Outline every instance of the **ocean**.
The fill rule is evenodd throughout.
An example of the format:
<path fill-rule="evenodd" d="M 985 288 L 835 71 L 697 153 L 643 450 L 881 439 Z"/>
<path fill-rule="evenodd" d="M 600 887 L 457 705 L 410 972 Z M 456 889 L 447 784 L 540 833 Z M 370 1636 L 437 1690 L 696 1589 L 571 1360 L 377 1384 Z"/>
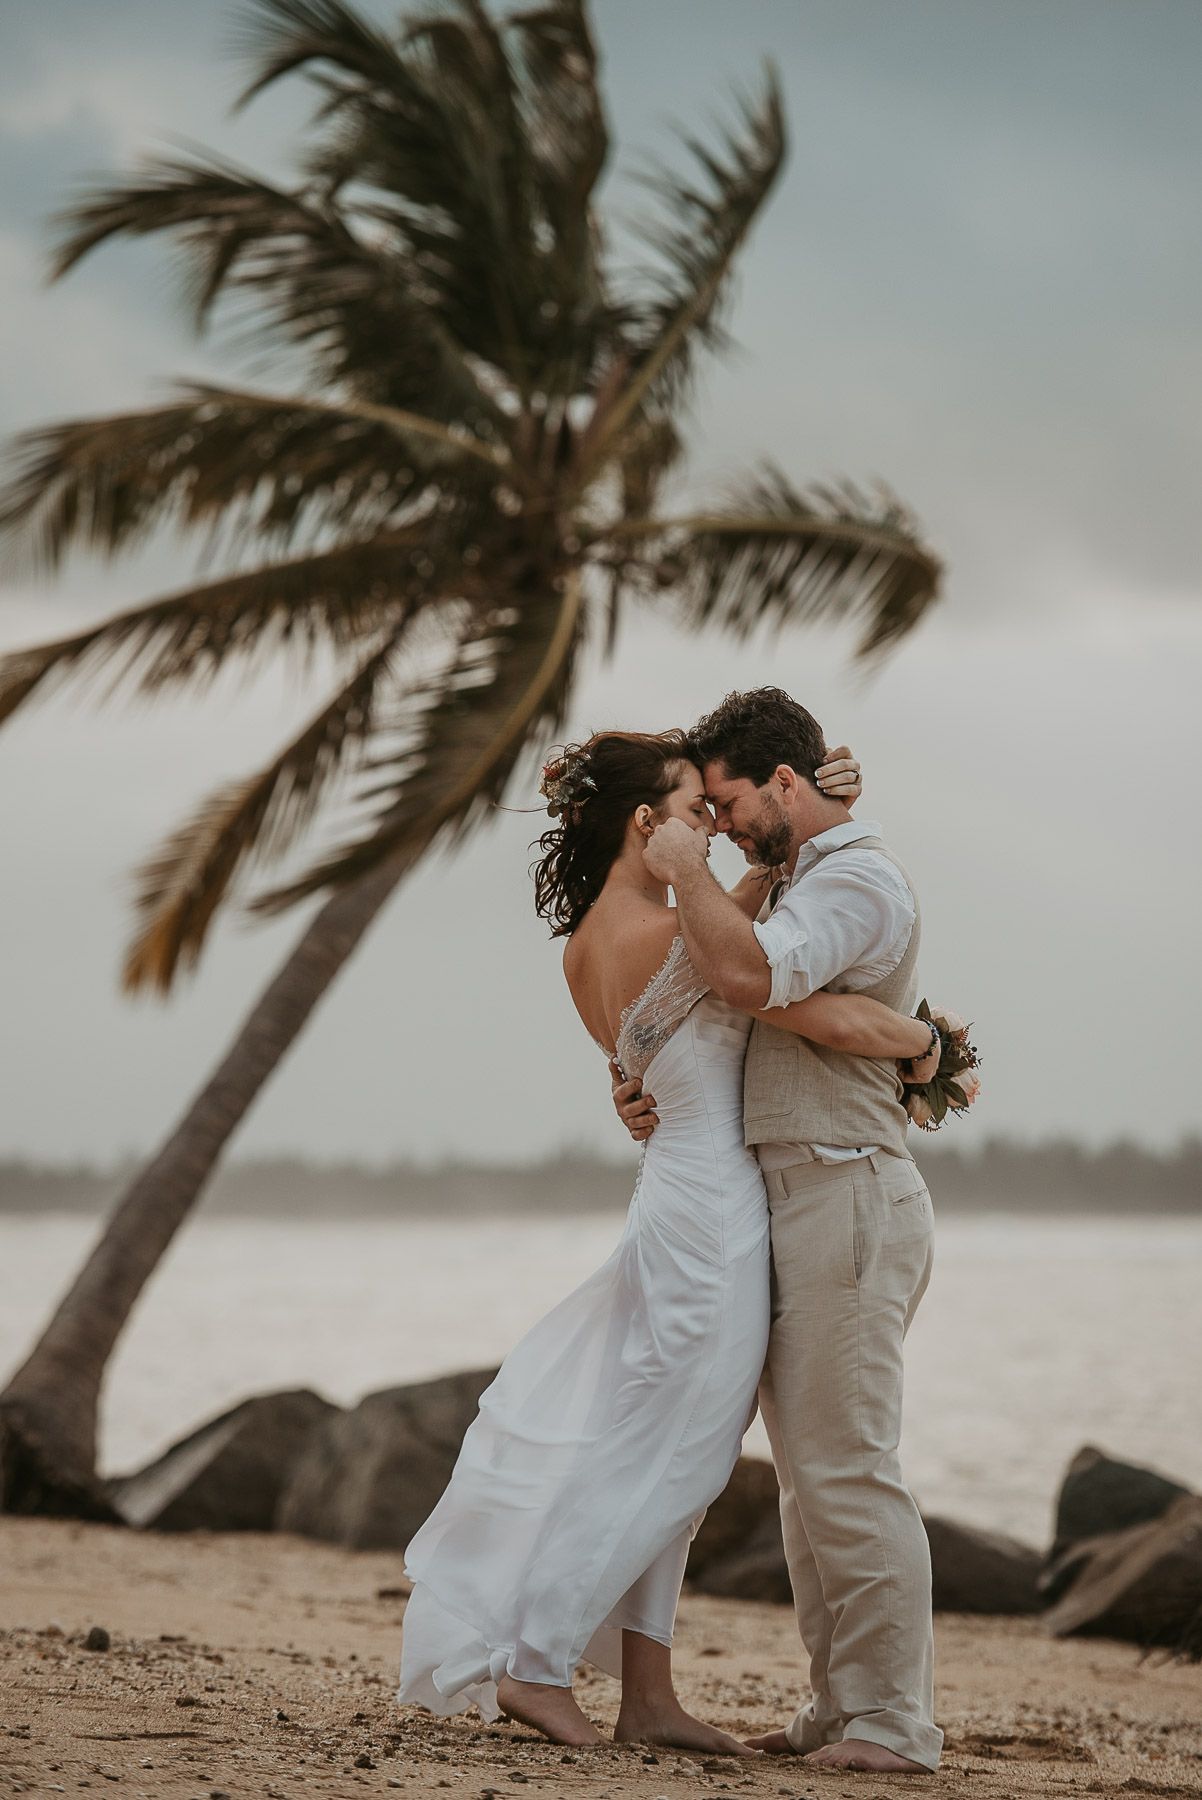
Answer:
<path fill-rule="evenodd" d="M 1086 1442 L 1202 1486 L 1202 1220 L 1164 1217 L 957 1215 L 939 1222 L 936 1274 L 909 1337 L 903 1461 L 923 1509 L 1046 1544 L 1057 1486 L 1069 1457 Z M 102 1409 L 102 1468 L 113 1473 L 133 1470 L 208 1417 L 255 1392 L 307 1384 L 343 1405 L 381 1387 L 498 1361 L 524 1330 L 605 1258 L 621 1231 L 621 1215 L 319 1221 L 204 1216 L 203 1212 L 184 1229 L 144 1294 L 111 1366 Z M 0 1216 L 0 1370 L 14 1368 L 98 1229 L 94 1220 L 54 1214 Z M 744 1447 L 766 1456 L 766 1441 L 757 1419 Z"/>

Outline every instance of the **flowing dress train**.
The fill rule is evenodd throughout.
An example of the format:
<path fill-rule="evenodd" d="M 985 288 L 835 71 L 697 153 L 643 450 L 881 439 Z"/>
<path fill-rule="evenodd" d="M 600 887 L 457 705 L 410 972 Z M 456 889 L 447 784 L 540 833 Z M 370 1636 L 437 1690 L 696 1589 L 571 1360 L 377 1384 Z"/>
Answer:
<path fill-rule="evenodd" d="M 640 1076 L 655 1095 L 660 1122 L 645 1150 L 621 1241 L 605 1264 L 525 1335 L 482 1397 L 446 1492 L 408 1547 L 406 1568 L 416 1584 L 405 1614 L 399 1699 L 447 1715 L 476 1704 L 487 1720 L 497 1716 L 496 1683 L 507 1672 L 519 1680 L 568 1686 L 582 1656 L 618 1675 L 623 1628 L 670 1645 L 688 1545 L 705 1509 L 725 1487 L 754 1407 L 769 1329 L 769 1230 L 765 1191 L 758 1165 L 742 1140 L 742 1074 L 750 1019 L 706 992 L 677 937 L 661 970 L 623 1016 L 616 1057 L 627 1076 Z"/>

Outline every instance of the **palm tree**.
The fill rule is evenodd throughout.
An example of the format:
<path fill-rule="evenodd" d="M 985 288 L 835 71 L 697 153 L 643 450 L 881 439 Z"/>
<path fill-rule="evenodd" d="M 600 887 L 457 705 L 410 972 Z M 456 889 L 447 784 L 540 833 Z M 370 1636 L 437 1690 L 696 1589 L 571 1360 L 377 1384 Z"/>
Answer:
<path fill-rule="evenodd" d="M 53 425 L 23 437 L 0 517 L 49 566 L 71 547 L 113 556 L 170 523 L 216 535 L 230 571 L 0 663 L 0 719 L 63 681 L 117 676 L 151 694 L 206 683 L 218 670 L 266 651 L 322 651 L 332 672 L 325 703 L 267 767 L 214 793 L 143 868 L 124 986 L 166 992 L 199 957 L 216 914 L 240 898 L 262 914 L 325 897 L 218 1069 L 127 1193 L 37 1345 L 0 1399 L 5 1508 L 105 1516 L 108 1504 L 95 1472 L 96 1407 L 104 1367 L 136 1297 L 203 1187 L 228 1138 L 389 895 L 433 845 L 464 835 L 500 797 L 528 747 L 545 741 L 563 718 L 582 645 L 612 632 L 626 596 L 673 608 L 683 624 L 734 630 L 828 616 L 859 621 L 861 656 L 880 655 L 914 626 L 936 594 L 940 566 L 894 499 L 848 488 L 799 492 L 773 468 L 738 484 L 715 506 L 664 514 L 660 493 L 683 453 L 678 425 L 701 349 L 719 347 L 732 264 L 781 167 L 785 146 L 781 101 L 772 71 L 708 144 L 686 139 L 689 174 L 654 173 L 648 266 L 618 278 L 592 199 L 609 147 L 585 0 L 553 0 L 498 23 L 479 0 L 456 0 L 384 34 L 341 0 L 253 0 L 245 32 L 256 70 L 246 97 L 302 71 L 321 98 L 299 184 L 282 188 L 207 154 L 153 161 L 127 180 L 89 192 L 67 215 L 55 275 L 112 237 L 172 232 L 184 255 L 198 327 L 223 299 L 258 321 L 260 349 L 307 371 L 301 390 L 187 383 L 163 406 Z M 302 863 L 279 866 L 337 805 L 341 827 Z"/>

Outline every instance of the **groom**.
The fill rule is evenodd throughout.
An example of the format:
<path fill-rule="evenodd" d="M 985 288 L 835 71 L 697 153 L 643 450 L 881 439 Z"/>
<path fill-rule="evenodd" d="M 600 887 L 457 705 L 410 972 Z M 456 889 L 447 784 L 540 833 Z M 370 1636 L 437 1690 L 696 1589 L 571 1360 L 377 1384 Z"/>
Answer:
<path fill-rule="evenodd" d="M 772 1026 L 772 1010 L 821 989 L 867 994 L 906 1014 L 917 999 L 918 904 L 908 878 L 871 823 L 853 823 L 847 803 L 820 792 L 814 772 L 826 760 L 823 733 L 809 712 L 778 688 L 730 696 L 690 734 L 718 825 L 750 860 L 781 873 L 754 925 L 710 874 L 700 835 L 675 818 L 656 828 L 645 854 L 650 871 L 674 888 L 679 921 L 691 961 L 715 994 L 755 1017 L 745 1064 L 745 1133 L 764 1170 L 771 1213 L 774 1317 L 760 1402 L 780 1483 L 784 1540 L 802 1639 L 809 1653 L 812 1698 L 785 1729 L 751 1741 L 755 1747 L 844 1768 L 920 1772 L 937 1768 L 943 1736 L 934 1723 L 930 1560 L 925 1530 L 898 1466 L 904 1336 L 930 1277 L 933 1227 L 930 1198 L 906 1144 L 906 1121 L 894 1064 L 836 1052 Z M 648 1098 L 634 1099 L 630 1084 L 614 1096 L 629 1127 L 646 1136 Z"/>

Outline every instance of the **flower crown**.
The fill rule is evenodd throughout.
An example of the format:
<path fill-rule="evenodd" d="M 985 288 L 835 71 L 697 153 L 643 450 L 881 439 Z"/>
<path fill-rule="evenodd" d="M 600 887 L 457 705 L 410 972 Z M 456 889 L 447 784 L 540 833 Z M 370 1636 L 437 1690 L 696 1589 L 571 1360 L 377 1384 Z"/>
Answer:
<path fill-rule="evenodd" d="M 550 760 L 543 766 L 540 784 L 540 792 L 547 802 L 547 811 L 553 817 L 559 817 L 582 804 L 590 791 L 596 791 L 596 783 L 588 772 L 587 754 L 578 749 L 567 749 L 561 757 Z"/>

